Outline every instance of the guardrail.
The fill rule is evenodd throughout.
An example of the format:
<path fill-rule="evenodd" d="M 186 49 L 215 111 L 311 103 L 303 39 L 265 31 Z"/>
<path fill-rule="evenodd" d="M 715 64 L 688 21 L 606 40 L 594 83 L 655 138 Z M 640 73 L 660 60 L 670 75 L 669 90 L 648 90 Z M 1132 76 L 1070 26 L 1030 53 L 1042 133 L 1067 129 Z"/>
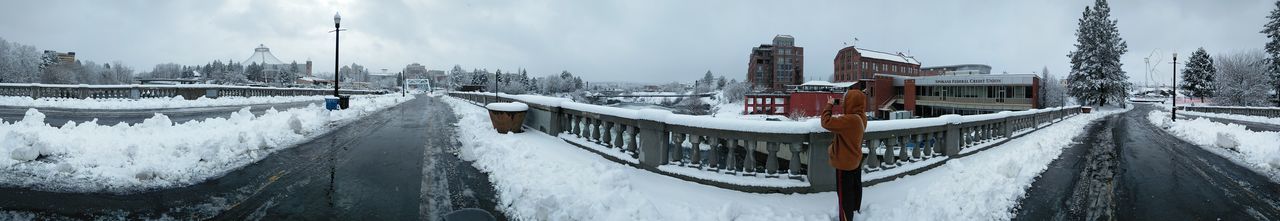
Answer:
<path fill-rule="evenodd" d="M 567 142 L 596 153 L 609 160 L 689 181 L 747 192 L 806 193 L 835 190 L 834 168 L 828 165 L 827 147 L 833 139 L 832 134 L 821 128 L 817 120 L 794 122 L 760 121 L 674 114 L 659 110 L 634 110 L 577 103 L 567 99 L 538 96 L 463 92 L 450 92 L 450 96 L 470 101 L 480 105 L 495 102 L 522 102 L 531 106 L 524 123 L 526 127 L 559 137 Z M 864 135 L 863 154 L 864 187 L 925 171 L 943 164 L 949 159 L 962 157 L 1002 143 L 1052 123 L 1080 113 L 1080 107 L 1069 107 L 965 116 L 947 115 L 942 117 L 870 122 Z"/>
<path fill-rule="evenodd" d="M 1273 118 L 1280 118 L 1280 108 L 1274 107 L 1255 107 L 1211 106 L 1177 106 L 1179 110 L 1214 113 L 1231 114 L 1268 117 Z"/>
<path fill-rule="evenodd" d="M 329 95 L 333 93 L 333 89 L 256 87 L 219 85 L 77 85 L 0 83 L 0 96 L 23 96 L 35 99 L 42 98 L 69 98 L 82 99 L 89 98 L 102 99 L 109 98 L 130 99 L 183 96 L 185 99 L 192 100 L 202 97 L 216 98 L 223 96 L 240 96 L 244 97 L 259 96 L 298 96 Z M 344 94 L 362 95 L 367 94 L 381 94 L 386 92 L 369 90 L 339 90 Z"/>

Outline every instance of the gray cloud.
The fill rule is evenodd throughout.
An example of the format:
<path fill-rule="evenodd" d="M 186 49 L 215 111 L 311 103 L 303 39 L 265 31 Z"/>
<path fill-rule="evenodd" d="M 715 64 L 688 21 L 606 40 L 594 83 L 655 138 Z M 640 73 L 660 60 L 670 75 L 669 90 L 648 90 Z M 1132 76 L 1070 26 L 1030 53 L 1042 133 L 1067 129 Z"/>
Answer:
<path fill-rule="evenodd" d="M 990 63 L 995 70 L 1016 73 L 1036 72 L 1047 65 L 1054 74 L 1065 74 L 1069 67 L 1065 54 L 1073 49 L 1076 20 L 1091 1 L 1032 0 L 1028 1 L 814 1 L 796 2 L 754 1 L 590 1 L 584 0 L 512 1 L 481 0 L 473 1 L 105 1 L 57 1 L 7 2 L 0 9 L 0 37 L 47 49 L 77 52 L 82 58 L 98 61 L 120 60 L 145 70 L 158 63 L 200 64 L 214 59 L 239 61 L 248 57 L 257 44 L 267 44 L 281 60 L 315 60 L 319 71 L 332 68 L 332 14 L 340 10 L 351 32 L 343 34 L 342 63 L 360 63 L 372 68 L 397 70 L 414 61 L 442 70 L 459 63 L 466 68 L 506 69 L 525 68 L 536 74 L 551 74 L 567 69 L 593 81 L 637 81 L 646 82 L 689 81 L 708 71 L 742 80 L 749 49 L 779 34 L 792 34 L 806 50 L 807 77 L 824 79 L 832 73 L 831 61 L 836 51 L 857 36 L 860 47 L 889 51 L 909 51 L 927 66 L 963 63 Z M 1121 36 L 1130 44 L 1130 52 L 1123 57 L 1124 67 L 1134 81 L 1143 81 L 1143 58 L 1158 48 L 1165 63 L 1173 50 L 1186 54 L 1201 46 L 1214 54 L 1262 47 L 1266 39 L 1258 33 L 1273 2 L 1258 0 L 1224 1 L 1175 1 L 1139 0 L 1112 2 L 1113 16 L 1119 20 Z M 1164 79 L 1169 79 L 1168 63 L 1159 68 Z"/>

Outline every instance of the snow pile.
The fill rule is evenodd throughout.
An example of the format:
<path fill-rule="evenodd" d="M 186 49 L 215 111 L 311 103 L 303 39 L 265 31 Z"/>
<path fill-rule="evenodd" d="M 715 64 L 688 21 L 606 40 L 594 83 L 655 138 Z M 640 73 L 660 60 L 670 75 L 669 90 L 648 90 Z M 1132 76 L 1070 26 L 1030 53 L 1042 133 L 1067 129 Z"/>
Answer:
<path fill-rule="evenodd" d="M 512 112 L 522 112 L 528 110 L 528 105 L 523 103 L 515 102 L 510 103 L 491 103 L 485 106 L 489 110 L 497 111 Z"/>
<path fill-rule="evenodd" d="M 1170 121 L 1169 112 L 1161 111 L 1152 111 L 1148 116 L 1148 120 L 1166 130 L 1171 134 L 1198 146 L 1229 159 L 1241 165 L 1268 176 L 1275 181 L 1280 182 L 1280 144 L 1276 144 L 1280 139 L 1280 132 L 1266 131 L 1250 131 L 1243 125 L 1220 123 L 1203 118 L 1198 118 L 1187 120 Z M 1235 143 L 1234 151 L 1219 147 L 1220 136 L 1229 136 L 1234 137 Z M 1179 111 L 1180 115 L 1185 111 Z"/>
<path fill-rule="evenodd" d="M 1176 112 L 1180 115 L 1185 115 L 1198 116 L 1218 118 L 1235 120 L 1252 122 L 1269 124 L 1280 125 L 1280 118 L 1272 118 L 1260 116 L 1243 115 L 1233 114 L 1215 113 L 1201 112 L 1180 110 Z"/>
<path fill-rule="evenodd" d="M 1089 123 L 1100 118 L 1129 110 L 1097 110 L 1092 114 L 1084 114 L 1069 118 L 998 146 L 963 158 L 952 159 L 940 167 L 915 175 L 865 188 L 861 218 L 867 220 L 1007 220 L 1013 217 L 1011 212 L 1034 181 L 1063 150 L 1073 143 L 1073 139 L 1081 134 Z"/>
<path fill-rule="evenodd" d="M 89 192 L 129 192 L 148 189 L 189 185 L 222 175 L 229 171 L 259 160 L 276 151 L 294 146 L 326 132 L 340 125 L 408 100 L 404 97 L 387 95 L 352 100 L 353 109 L 330 111 L 315 105 L 281 111 L 271 109 L 259 117 L 252 114 L 247 106 L 229 117 L 176 123 L 166 116 L 158 114 L 137 124 L 98 125 L 96 121 L 80 122 L 69 122 L 61 127 L 52 127 L 44 123 L 44 115 L 35 109 L 28 110 L 22 120 L 14 122 L 0 122 L 0 185 L 29 187 L 50 191 Z"/>
<path fill-rule="evenodd" d="M 608 161 L 598 155 L 571 145 L 558 138 L 535 132 L 516 134 L 498 134 L 488 127 L 489 119 L 484 109 L 455 98 L 445 98 L 460 118 L 458 124 L 458 139 L 462 145 L 459 155 L 487 173 L 498 193 L 500 209 L 514 220 L 829 220 L 835 216 L 835 196 L 831 193 L 805 194 L 759 194 L 745 193 L 693 183 Z"/>
<path fill-rule="evenodd" d="M 302 102 L 312 101 L 317 102 L 323 101 L 325 96 L 278 96 L 256 97 L 222 97 L 214 99 L 203 97 L 192 100 L 187 100 L 180 96 L 168 98 L 119 99 L 100 99 L 46 98 L 34 99 L 26 97 L 0 96 L 0 104 L 7 106 L 42 108 L 94 109 L 152 109 L 227 106 L 238 106 L 262 104 L 277 103 Z M 365 96 L 355 96 L 357 100 Z"/>

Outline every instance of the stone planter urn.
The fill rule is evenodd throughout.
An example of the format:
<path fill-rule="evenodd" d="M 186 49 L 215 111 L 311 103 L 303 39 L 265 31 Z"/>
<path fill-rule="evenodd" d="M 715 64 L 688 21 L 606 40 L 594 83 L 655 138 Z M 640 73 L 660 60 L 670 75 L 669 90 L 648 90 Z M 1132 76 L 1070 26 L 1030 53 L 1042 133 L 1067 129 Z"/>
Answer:
<path fill-rule="evenodd" d="M 1086 106 L 1082 106 L 1081 108 L 1081 112 L 1087 114 L 1087 113 L 1091 113 L 1092 107 Z"/>
<path fill-rule="evenodd" d="M 504 134 L 509 132 L 518 133 L 523 132 L 521 128 L 528 106 L 527 104 L 516 102 L 510 103 L 491 103 L 486 105 L 494 128 L 500 133 Z"/>

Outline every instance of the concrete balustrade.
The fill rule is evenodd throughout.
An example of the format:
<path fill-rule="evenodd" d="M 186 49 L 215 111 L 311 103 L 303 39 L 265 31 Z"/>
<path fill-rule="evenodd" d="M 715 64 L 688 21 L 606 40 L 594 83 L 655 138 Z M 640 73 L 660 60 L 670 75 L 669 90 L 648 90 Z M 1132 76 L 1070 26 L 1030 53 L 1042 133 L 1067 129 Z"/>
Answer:
<path fill-rule="evenodd" d="M 1267 117 L 1272 118 L 1280 118 L 1280 108 L 1274 107 L 1238 107 L 1216 106 L 1178 106 L 1177 108 L 1181 110 L 1201 112 L 1243 115 Z"/>
<path fill-rule="evenodd" d="M 264 96 L 301 96 L 332 95 L 333 89 L 301 88 L 283 88 L 216 85 L 77 85 L 0 83 L 0 96 L 17 96 L 30 97 L 34 99 L 45 98 L 60 98 L 83 99 L 89 98 L 100 99 L 129 99 L 152 98 L 167 98 L 181 95 L 190 101 L 201 97 L 215 98 L 223 96 L 237 96 L 241 97 Z M 360 95 L 369 94 L 383 94 L 385 91 L 363 90 L 340 90 L 342 94 Z"/>
<path fill-rule="evenodd" d="M 651 114 L 647 111 L 662 112 L 655 110 L 628 110 L 582 104 L 563 99 L 529 95 L 496 95 L 491 93 L 451 92 L 450 96 L 482 105 L 493 102 L 524 102 L 531 107 L 524 125 L 596 153 L 609 160 L 685 180 L 739 191 L 769 193 L 807 193 L 835 190 L 834 168 L 828 165 L 827 148 L 834 137 L 812 121 L 802 122 L 752 122 L 750 127 L 791 126 L 790 130 L 777 130 L 700 125 L 695 121 L 686 120 L 694 116 L 669 114 Z M 948 115 L 943 117 L 950 120 L 916 119 L 913 127 L 895 127 L 894 123 L 906 123 L 912 120 L 872 122 L 864 136 L 862 169 L 866 186 L 921 172 L 944 164 L 949 159 L 963 157 L 1002 143 L 1054 122 L 1080 113 L 1080 107 L 1070 107 L 967 116 Z M 718 176 L 734 176 L 759 179 L 760 183 L 744 183 L 714 178 Z M 731 120 L 727 119 L 697 118 L 706 121 Z M 784 183 L 774 186 L 760 184 Z"/>

